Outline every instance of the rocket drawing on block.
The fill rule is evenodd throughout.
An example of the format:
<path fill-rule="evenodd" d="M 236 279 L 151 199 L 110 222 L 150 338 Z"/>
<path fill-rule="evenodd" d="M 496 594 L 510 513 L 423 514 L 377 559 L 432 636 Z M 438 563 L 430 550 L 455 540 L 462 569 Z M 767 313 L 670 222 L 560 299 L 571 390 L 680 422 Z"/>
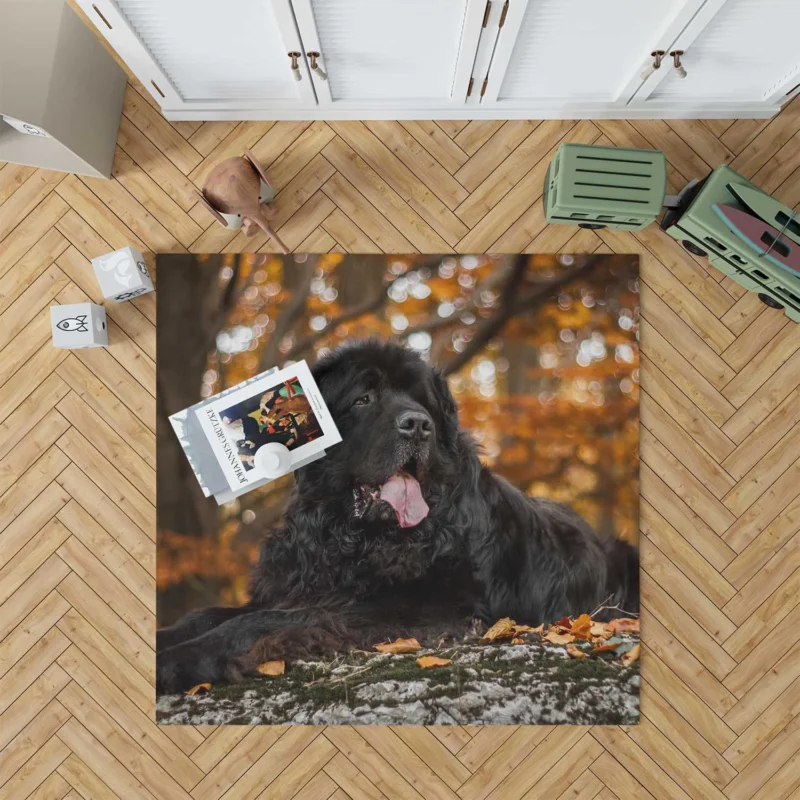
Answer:
<path fill-rule="evenodd" d="M 80 348 L 106 346 L 108 342 L 108 334 L 105 308 L 90 302 L 83 302 L 69 305 L 55 305 L 50 307 L 51 325 L 54 346 L 58 348 L 76 349 Z"/>

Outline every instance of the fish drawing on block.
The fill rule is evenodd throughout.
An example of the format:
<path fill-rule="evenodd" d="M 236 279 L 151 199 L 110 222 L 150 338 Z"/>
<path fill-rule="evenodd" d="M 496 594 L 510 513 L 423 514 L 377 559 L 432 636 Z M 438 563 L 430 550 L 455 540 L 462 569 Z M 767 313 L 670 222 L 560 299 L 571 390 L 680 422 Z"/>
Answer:
<path fill-rule="evenodd" d="M 794 274 L 800 274 L 800 246 L 776 229 L 759 218 L 726 204 L 714 204 L 713 209 L 736 235 L 745 242 L 757 253 L 779 267 Z"/>
<path fill-rule="evenodd" d="M 88 326 L 86 322 L 87 315 L 81 315 L 75 317 L 63 319 L 57 323 L 56 327 L 63 331 L 70 332 L 88 332 Z"/>

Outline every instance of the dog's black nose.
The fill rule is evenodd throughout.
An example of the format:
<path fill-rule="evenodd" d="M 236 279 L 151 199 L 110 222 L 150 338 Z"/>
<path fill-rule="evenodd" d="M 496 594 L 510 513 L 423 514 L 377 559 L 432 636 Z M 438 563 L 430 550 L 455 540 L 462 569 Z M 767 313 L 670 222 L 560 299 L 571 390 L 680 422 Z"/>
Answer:
<path fill-rule="evenodd" d="M 427 440 L 430 436 L 433 429 L 432 420 L 426 413 L 414 411 L 407 411 L 400 414 L 397 418 L 396 422 L 397 428 L 401 436 L 422 441 Z"/>

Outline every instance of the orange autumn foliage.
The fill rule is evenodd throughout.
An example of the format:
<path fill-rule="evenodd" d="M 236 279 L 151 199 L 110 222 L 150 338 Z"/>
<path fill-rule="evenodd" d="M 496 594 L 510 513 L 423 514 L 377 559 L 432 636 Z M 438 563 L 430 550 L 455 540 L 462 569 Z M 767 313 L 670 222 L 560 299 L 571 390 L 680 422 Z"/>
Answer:
<path fill-rule="evenodd" d="M 501 332 L 470 361 L 449 377 L 463 427 L 477 438 L 484 463 L 527 493 L 568 503 L 597 530 L 635 542 L 638 534 L 638 297 L 635 271 L 628 256 L 610 255 L 560 289 L 558 296 L 510 319 Z M 499 312 L 501 291 L 496 278 L 509 262 L 507 256 L 387 255 L 368 261 L 362 256 L 328 254 L 321 257 L 303 310 L 279 345 L 280 358 L 314 360 L 320 352 L 355 338 L 404 336 L 417 330 L 431 339 L 424 353 L 435 364 L 442 365 L 467 348 L 476 328 Z M 289 476 L 250 493 L 219 510 L 219 529 L 206 535 L 188 536 L 159 530 L 158 591 L 191 591 L 205 603 L 239 604 L 247 600 L 248 572 L 257 555 L 258 541 L 280 517 L 292 487 Z M 201 266 L 220 269 L 220 287 L 225 288 L 227 271 L 239 268 L 239 283 L 247 286 L 222 323 L 221 330 L 247 329 L 254 335 L 250 344 L 238 353 L 211 348 L 201 389 L 208 396 L 260 372 L 259 357 L 295 293 L 297 264 L 292 256 L 268 255 L 262 264 L 253 254 L 197 257 Z M 542 254 L 529 256 L 519 297 L 566 269 L 577 267 L 586 256 L 564 257 Z M 379 306 L 347 320 L 340 317 L 383 291 L 386 295 Z M 307 341 L 312 343 L 300 352 L 293 351 Z"/>
<path fill-rule="evenodd" d="M 381 653 L 387 654 L 399 654 L 417 652 L 423 648 L 415 638 L 400 638 L 392 642 L 379 643 L 372 646 Z"/>

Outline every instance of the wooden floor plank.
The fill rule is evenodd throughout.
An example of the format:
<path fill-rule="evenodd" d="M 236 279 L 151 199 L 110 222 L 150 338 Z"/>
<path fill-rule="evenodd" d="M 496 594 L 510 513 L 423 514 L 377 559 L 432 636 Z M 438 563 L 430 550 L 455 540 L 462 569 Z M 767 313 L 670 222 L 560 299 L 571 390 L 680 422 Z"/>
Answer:
<path fill-rule="evenodd" d="M 37 605 L 27 614 L 3 641 L 0 645 L 0 653 L 4 659 L 0 663 L 0 676 L 5 675 L 58 621 L 69 609 L 69 604 L 57 591 L 53 590 Z"/>
<path fill-rule="evenodd" d="M 117 148 L 112 169 L 112 175 L 153 217 L 163 222 L 163 227 L 167 231 L 185 247 L 192 243 L 202 231 L 201 227 L 146 173 L 121 149 Z M 128 201 L 129 207 L 134 205 Z"/>
<path fill-rule="evenodd" d="M 41 203 L 0 242 L 0 275 L 4 274 L 9 270 L 27 253 L 37 244 L 69 209 L 68 204 L 55 193 L 49 193 Z"/>
<path fill-rule="evenodd" d="M 125 96 L 123 106 L 123 114 L 165 155 L 186 175 L 202 161 L 201 156 L 152 106 L 145 97 L 129 83 Z"/>
<path fill-rule="evenodd" d="M 326 123 L 317 121 L 313 123 L 307 128 L 287 147 L 272 162 L 268 168 L 268 176 L 272 185 L 278 190 L 284 188 L 336 135 Z"/>
<path fill-rule="evenodd" d="M 71 679 L 57 664 L 53 664 L 27 688 L 25 692 L 6 709 L 0 717 L 0 748 L 5 748 L 33 720 L 44 710 L 49 708 L 53 714 L 59 714 L 60 709 L 52 703 L 58 703 L 55 697 Z"/>
<path fill-rule="evenodd" d="M 650 682 L 645 682 L 648 688 L 643 714 L 655 727 L 705 774 L 717 788 L 722 789 L 737 775 L 736 770 L 711 744 L 701 733 L 671 706 Z"/>
<path fill-rule="evenodd" d="M 175 164 L 141 131 L 124 115 L 120 121 L 117 143 L 118 147 L 124 152 L 185 211 L 189 211 L 197 202 L 199 197 L 197 188 Z"/>
<path fill-rule="evenodd" d="M 545 121 L 533 129 L 516 150 L 487 175 L 485 179 L 474 188 L 468 199 L 455 210 L 458 215 L 469 227 L 474 227 L 488 211 L 490 211 L 521 181 L 534 165 L 541 161 L 563 137 L 577 126 L 570 121 Z M 583 123 L 582 128 L 585 136 L 596 136 L 598 130 L 590 123 Z M 538 181 L 537 189 L 541 191 L 542 181 Z"/>
<path fill-rule="evenodd" d="M 408 167 L 424 185 L 432 187 L 437 197 L 451 210 L 465 200 L 469 193 L 460 182 L 426 151 L 402 126 L 399 122 L 389 121 L 367 121 L 365 126 Z M 464 229 L 458 225 L 456 239 L 463 237 Z M 383 159 L 379 164 L 383 168 Z M 425 202 L 424 195 L 420 202 Z"/>
<path fill-rule="evenodd" d="M 518 147 L 538 125 L 538 121 L 518 120 L 509 120 L 481 146 L 455 174 L 455 178 L 471 192 L 478 188 Z"/>
<path fill-rule="evenodd" d="M 736 589 L 694 548 L 692 544 L 665 519 L 643 498 L 640 512 L 641 516 L 640 523 L 642 533 L 668 556 L 670 562 L 676 566 L 711 598 L 717 606 L 721 607 L 736 593 Z"/>
<path fill-rule="evenodd" d="M 792 468 L 780 479 L 794 485 L 795 498 L 785 506 L 783 498 L 776 494 L 765 498 L 765 503 L 757 503 L 760 512 L 764 506 L 772 504 L 768 518 L 751 517 L 751 525 L 755 530 L 748 534 L 751 538 L 748 545 L 742 551 L 726 568 L 725 575 L 733 586 L 740 587 L 787 541 L 791 539 L 796 530 L 794 526 L 799 501 L 796 496 L 800 489 L 796 484 L 797 469 Z M 774 500 L 776 496 L 781 498 L 775 504 Z"/>
<path fill-rule="evenodd" d="M 155 574 L 155 549 L 152 538 L 142 530 L 75 464 L 71 463 L 57 478 L 57 482 L 68 491 L 69 495 L 108 533 L 126 550 L 130 553 L 148 574 Z M 153 608 L 154 599 L 149 597 L 141 597 L 144 603 Z"/>
<path fill-rule="evenodd" d="M 55 260 L 69 245 L 65 238 L 55 229 L 50 229 L 18 262 L 15 269 L 8 273 L 0 282 L 0 314 L 6 310 Z"/>
<path fill-rule="evenodd" d="M 59 695 L 60 702 L 89 730 L 103 742 L 122 764 L 136 766 L 136 775 L 141 774 L 148 788 L 153 787 L 155 795 L 188 800 L 187 790 L 196 784 L 203 773 L 155 724 L 148 716 L 138 710 L 132 701 L 118 692 L 103 672 L 74 644 L 59 658 L 59 663 L 74 680 Z"/>
<path fill-rule="evenodd" d="M 3 204 L 37 169 L 31 166 L 14 164 L 5 164 L 0 170 L 0 204 Z"/>
<path fill-rule="evenodd" d="M 360 152 L 353 150 L 348 141 L 338 137 L 323 149 L 324 157 L 343 175 L 420 250 L 448 252 L 466 229 L 458 219 L 440 201 L 432 202 L 429 190 L 425 189 L 422 197 L 417 199 L 416 180 L 399 169 L 387 173 L 386 179 L 376 173 L 370 163 L 376 164 L 381 157 L 387 158 L 390 151 L 371 134 L 369 140 L 361 143 Z M 349 141 L 355 143 L 353 137 L 348 137 Z"/>
<path fill-rule="evenodd" d="M 152 647 L 141 639 L 108 605 L 104 600 L 72 571 L 58 586 L 58 594 L 85 618 L 90 619 L 92 624 L 105 638 L 145 679 L 151 685 L 155 679 L 155 661 Z"/>
<path fill-rule="evenodd" d="M 441 126 L 432 121 L 418 121 L 404 120 L 399 123 L 440 163 L 452 174 L 456 173 L 461 166 L 468 160 L 468 156 L 443 130 Z"/>

